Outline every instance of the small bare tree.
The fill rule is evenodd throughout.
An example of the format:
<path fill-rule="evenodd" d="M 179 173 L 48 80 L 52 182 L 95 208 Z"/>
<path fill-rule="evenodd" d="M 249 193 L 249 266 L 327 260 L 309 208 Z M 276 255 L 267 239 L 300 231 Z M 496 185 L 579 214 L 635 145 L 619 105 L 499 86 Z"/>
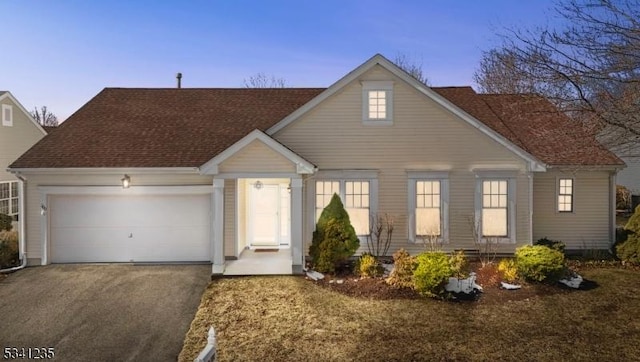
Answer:
<path fill-rule="evenodd" d="M 423 235 L 416 236 L 421 240 L 426 251 L 442 251 L 442 242 L 438 233 L 433 231 Z"/>
<path fill-rule="evenodd" d="M 468 218 L 474 240 L 478 248 L 479 257 L 480 261 L 482 267 L 493 264 L 496 258 L 497 254 L 498 238 L 494 237 L 486 237 L 482 235 L 482 228 L 480 220 L 477 216 L 473 214 Z"/>
<path fill-rule="evenodd" d="M 274 76 L 268 76 L 264 73 L 260 72 L 244 80 L 244 84 L 246 88 L 283 88 L 287 87 L 286 80 L 283 78 L 277 78 Z"/>
<path fill-rule="evenodd" d="M 386 256 L 390 247 L 395 223 L 395 219 L 389 214 L 371 216 L 369 227 L 369 234 L 367 237 L 367 246 L 370 254 L 372 254 L 376 259 Z"/>
<path fill-rule="evenodd" d="M 405 71 L 412 76 L 417 80 L 425 84 L 426 85 L 430 85 L 427 78 L 423 71 L 423 65 L 421 60 L 417 61 L 409 57 L 406 54 L 400 53 L 395 56 L 394 62 L 397 66 Z"/>
<path fill-rule="evenodd" d="M 55 127 L 59 125 L 56 115 L 50 112 L 46 106 L 41 106 L 40 110 L 36 107 L 30 113 L 31 115 L 40 125 L 45 126 Z"/>

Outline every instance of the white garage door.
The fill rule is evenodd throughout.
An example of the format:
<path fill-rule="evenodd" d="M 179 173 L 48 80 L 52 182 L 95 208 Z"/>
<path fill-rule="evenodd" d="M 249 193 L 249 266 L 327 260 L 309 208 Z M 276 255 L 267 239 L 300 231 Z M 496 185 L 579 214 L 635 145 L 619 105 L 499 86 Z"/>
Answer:
<path fill-rule="evenodd" d="M 185 262 L 210 260 L 210 195 L 204 194 L 190 195 L 135 195 L 123 196 L 101 195 L 59 196 L 53 195 L 49 197 L 50 249 L 51 261 L 55 263 L 78 262 Z"/>

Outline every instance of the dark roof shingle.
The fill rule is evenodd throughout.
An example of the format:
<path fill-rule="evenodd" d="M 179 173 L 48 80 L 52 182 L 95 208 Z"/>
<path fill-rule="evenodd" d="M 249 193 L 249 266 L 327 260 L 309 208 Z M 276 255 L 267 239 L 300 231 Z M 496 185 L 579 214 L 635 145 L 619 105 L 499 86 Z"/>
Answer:
<path fill-rule="evenodd" d="M 265 130 L 304 104 L 324 90 L 315 88 L 231 89 L 138 89 L 106 88 L 59 126 L 57 130 L 44 138 L 12 164 L 11 168 L 67 168 L 100 167 L 198 167 L 255 129 Z"/>
<path fill-rule="evenodd" d="M 144 89 L 106 88 L 12 164 L 12 168 L 156 167 L 199 167 L 255 129 L 266 130 L 321 93 L 324 88 L 218 89 Z M 549 165 L 623 165 L 622 161 L 601 145 L 578 124 L 560 112 L 543 98 L 525 95 L 498 95 L 478 94 L 470 87 L 434 87 L 433 90 L 519 147 Z"/>

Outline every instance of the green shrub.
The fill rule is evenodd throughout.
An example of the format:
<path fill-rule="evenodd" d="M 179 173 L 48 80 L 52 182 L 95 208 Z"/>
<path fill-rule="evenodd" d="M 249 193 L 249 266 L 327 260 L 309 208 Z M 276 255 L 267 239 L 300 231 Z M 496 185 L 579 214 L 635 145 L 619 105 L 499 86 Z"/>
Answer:
<path fill-rule="evenodd" d="M 356 252 L 360 244 L 354 229 L 350 222 L 349 216 L 344 207 L 338 195 L 334 194 L 330 202 L 323 211 L 316 225 L 316 229 L 313 234 L 312 244 L 309 252 L 316 270 L 320 272 L 334 272 L 336 266 L 345 261 Z"/>
<path fill-rule="evenodd" d="M 565 248 L 565 244 L 561 241 L 555 240 L 551 240 L 546 237 L 540 239 L 533 244 L 536 245 L 540 245 L 548 247 L 561 252 L 564 253 Z"/>
<path fill-rule="evenodd" d="M 383 268 L 377 260 L 376 257 L 369 253 L 365 253 L 360 256 L 356 262 L 355 273 L 363 277 L 377 277 L 383 275 Z"/>
<path fill-rule="evenodd" d="M 18 265 L 19 260 L 18 245 L 18 235 L 17 231 L 8 231 L 4 230 L 0 232 L 0 269 L 3 268 L 10 267 Z"/>
<path fill-rule="evenodd" d="M 453 271 L 449 262 L 449 257 L 443 252 L 423 252 L 416 257 L 417 266 L 413 273 L 413 280 L 415 289 L 420 293 L 426 296 L 437 296 L 443 294 L 444 290 L 444 285 L 448 282 L 448 278 L 453 275 Z"/>
<path fill-rule="evenodd" d="M 540 281 L 557 278 L 562 272 L 564 265 L 564 254 L 557 250 L 541 245 L 535 245 L 531 246 L 524 246 L 517 249 L 515 255 L 516 266 L 518 274 L 528 280 Z"/>
<path fill-rule="evenodd" d="M 617 256 L 623 261 L 633 263 L 640 263 L 640 204 L 635 210 L 635 212 L 628 221 L 624 228 L 628 233 L 627 239 L 616 247 Z"/>
<path fill-rule="evenodd" d="M 468 263 L 467 259 L 463 250 L 459 250 L 452 253 L 449 259 L 449 262 L 454 275 L 458 278 L 465 278 L 468 274 L 469 270 L 468 269 Z"/>
<path fill-rule="evenodd" d="M 499 262 L 498 266 L 498 270 L 502 275 L 503 279 L 509 282 L 513 282 L 518 279 L 518 275 L 517 266 L 515 260 L 511 258 L 503 259 Z"/>
<path fill-rule="evenodd" d="M 398 287 L 413 288 L 413 273 L 417 265 L 415 257 L 411 256 L 405 249 L 402 248 L 393 254 L 394 266 L 389 276 L 386 280 L 387 283 Z"/>
<path fill-rule="evenodd" d="M 13 227 L 12 223 L 13 219 L 11 216 L 4 214 L 0 213 L 0 231 L 7 230 L 5 231 L 10 231 Z"/>

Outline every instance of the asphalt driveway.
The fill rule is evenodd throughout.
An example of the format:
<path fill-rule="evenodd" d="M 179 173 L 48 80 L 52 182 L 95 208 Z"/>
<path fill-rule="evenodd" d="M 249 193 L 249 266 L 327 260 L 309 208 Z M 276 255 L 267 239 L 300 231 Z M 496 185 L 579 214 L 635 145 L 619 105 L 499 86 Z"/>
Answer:
<path fill-rule="evenodd" d="M 0 356 L 6 347 L 55 347 L 55 360 L 62 361 L 175 361 L 182 348 L 184 338 L 197 309 L 203 292 L 210 278 L 210 265 L 183 265 L 141 266 L 107 264 L 103 265 L 56 265 L 28 268 L 9 275 L 0 281 Z"/>

